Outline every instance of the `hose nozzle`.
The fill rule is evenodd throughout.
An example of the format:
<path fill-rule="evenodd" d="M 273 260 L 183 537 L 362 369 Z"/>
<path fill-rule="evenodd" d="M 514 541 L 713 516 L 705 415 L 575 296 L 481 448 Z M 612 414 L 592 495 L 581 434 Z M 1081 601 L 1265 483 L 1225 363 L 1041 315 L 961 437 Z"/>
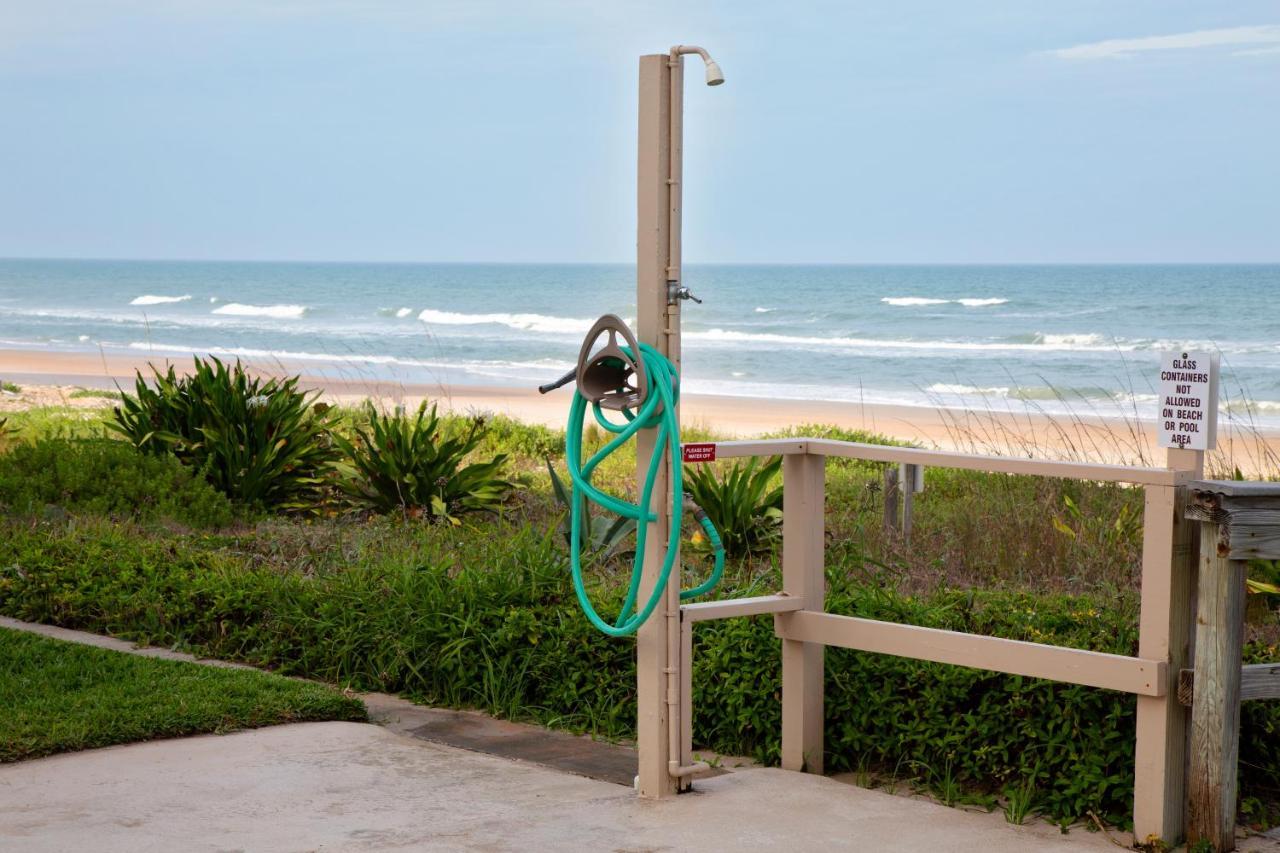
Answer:
<path fill-rule="evenodd" d="M 540 394 L 545 394 L 557 389 L 575 380 L 577 373 L 576 366 L 558 379 L 537 387 Z"/>

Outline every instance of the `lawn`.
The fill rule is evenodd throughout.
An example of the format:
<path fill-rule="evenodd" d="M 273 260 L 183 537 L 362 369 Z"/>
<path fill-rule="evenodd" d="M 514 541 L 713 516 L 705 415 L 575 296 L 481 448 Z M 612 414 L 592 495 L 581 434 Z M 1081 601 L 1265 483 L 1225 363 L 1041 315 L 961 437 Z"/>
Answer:
<path fill-rule="evenodd" d="M 364 704 L 329 687 L 248 670 L 220 668 L 177 661 L 148 658 L 0 629 L 0 696 L 4 696 L 5 713 L 0 715 L 0 762 L 15 761 L 63 752 L 132 742 L 205 733 L 221 733 L 282 723 L 325 720 L 365 720 Z"/>

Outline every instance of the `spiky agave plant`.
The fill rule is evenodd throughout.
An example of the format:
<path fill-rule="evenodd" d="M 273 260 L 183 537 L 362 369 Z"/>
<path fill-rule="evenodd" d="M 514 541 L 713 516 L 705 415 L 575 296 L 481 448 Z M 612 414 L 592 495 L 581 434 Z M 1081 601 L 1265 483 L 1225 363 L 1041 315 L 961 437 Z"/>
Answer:
<path fill-rule="evenodd" d="M 727 555 L 740 556 L 765 550 L 773 545 L 782 516 L 783 489 L 778 477 L 782 463 L 780 455 L 761 465 L 759 459 L 753 458 L 744 464 L 736 462 L 724 470 L 719 478 L 711 466 L 686 466 L 684 472 L 685 489 L 697 504 L 702 507 L 719 532 Z"/>
<path fill-rule="evenodd" d="M 423 402 L 412 417 L 399 410 L 389 414 L 379 413 L 371 403 L 366 403 L 364 425 L 354 427 L 354 441 L 335 434 L 334 439 L 349 459 L 336 465 L 341 475 L 340 488 L 355 501 L 381 512 L 399 511 L 458 524 L 458 516 L 469 512 L 496 509 L 513 486 L 500 475 L 508 456 L 501 453 L 486 461 L 464 464 L 467 457 L 483 439 L 484 417 L 473 417 L 465 432 L 450 435 L 435 406 Z"/>
<path fill-rule="evenodd" d="M 173 454 L 202 473 L 213 485 L 232 499 L 247 504 L 297 510 L 312 510 L 337 454 L 328 434 L 332 419 L 327 406 L 312 404 L 317 394 L 298 390 L 299 377 L 265 378 L 250 375 L 238 360 L 230 367 L 216 358 L 195 358 L 192 373 L 179 377 L 172 365 L 163 373 L 153 366 L 150 381 L 137 372 L 134 395 L 124 393 L 107 426 L 144 451 Z"/>

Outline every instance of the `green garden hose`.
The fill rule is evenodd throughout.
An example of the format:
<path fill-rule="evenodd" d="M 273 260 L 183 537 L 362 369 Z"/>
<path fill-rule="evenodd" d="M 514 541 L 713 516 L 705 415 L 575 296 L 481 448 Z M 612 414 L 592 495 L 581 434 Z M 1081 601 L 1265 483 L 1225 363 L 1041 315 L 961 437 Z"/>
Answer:
<path fill-rule="evenodd" d="M 671 506 L 683 507 L 683 482 L 676 405 L 679 396 L 677 371 L 670 361 L 650 345 L 640 343 L 640 358 L 644 360 L 648 390 L 637 412 L 622 408 L 626 423 L 614 424 L 603 415 L 599 402 L 592 404 L 596 423 L 615 436 L 583 464 L 582 459 L 582 433 L 588 400 L 577 390 L 571 405 L 566 444 L 566 460 L 573 486 L 570 557 L 573 583 L 578 600 L 590 623 L 613 638 L 633 634 L 647 620 L 661 600 L 677 557 L 681 529 L 678 512 L 670 528 L 666 554 L 657 582 L 642 608 L 636 609 L 646 546 L 647 524 L 658 519 L 651 509 L 652 493 L 665 454 L 671 461 Z M 600 615 L 587 595 L 582 574 L 580 544 L 584 505 L 587 498 L 613 513 L 637 521 L 637 541 L 629 587 L 618 617 L 611 624 Z M 610 495 L 591 485 L 592 473 L 601 462 L 643 429 L 658 429 L 656 441 L 637 505 Z M 716 586 L 723 573 L 725 555 L 719 533 L 704 512 L 695 508 L 695 513 L 714 551 L 714 568 L 707 581 L 680 593 L 681 601 L 704 594 Z M 625 354 L 634 360 L 635 354 L 626 347 Z"/>

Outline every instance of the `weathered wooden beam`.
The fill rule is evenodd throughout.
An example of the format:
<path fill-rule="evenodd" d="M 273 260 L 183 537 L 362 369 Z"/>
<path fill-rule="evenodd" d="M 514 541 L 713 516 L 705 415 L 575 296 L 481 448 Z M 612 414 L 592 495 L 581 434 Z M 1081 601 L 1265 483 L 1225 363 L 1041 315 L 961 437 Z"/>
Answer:
<path fill-rule="evenodd" d="M 1217 556 L 1237 560 L 1264 559 L 1280 559 L 1280 482 L 1200 481 L 1191 482 L 1192 497 L 1187 510 L 1187 518 L 1218 526 Z"/>
<path fill-rule="evenodd" d="M 923 490 L 923 475 L 924 467 L 916 464 L 905 463 L 900 466 L 899 473 L 899 483 L 902 494 L 902 513 L 901 528 L 904 541 L 910 542 L 913 529 L 914 495 Z"/>
<path fill-rule="evenodd" d="M 1265 663 L 1241 666 L 1240 693 L 1241 701 L 1280 699 L 1280 663 Z M 1185 706 L 1191 706 L 1194 693 L 1194 669 L 1181 669 L 1178 674 L 1177 687 L 1179 702 Z"/>
<path fill-rule="evenodd" d="M 1242 668 L 1240 664 L 1243 643 L 1245 596 L 1245 563 L 1219 555 L 1220 533 L 1215 524 L 1203 524 L 1197 595 L 1197 617 L 1194 666 L 1197 681 L 1192 698 L 1192 727 L 1188 789 L 1188 843 L 1207 842 L 1217 851 L 1234 850 Z"/>
<path fill-rule="evenodd" d="M 883 525 L 886 535 L 895 536 L 899 533 L 899 510 L 901 494 L 899 482 L 900 474 L 898 468 L 888 467 L 884 470 L 883 479 Z"/>

